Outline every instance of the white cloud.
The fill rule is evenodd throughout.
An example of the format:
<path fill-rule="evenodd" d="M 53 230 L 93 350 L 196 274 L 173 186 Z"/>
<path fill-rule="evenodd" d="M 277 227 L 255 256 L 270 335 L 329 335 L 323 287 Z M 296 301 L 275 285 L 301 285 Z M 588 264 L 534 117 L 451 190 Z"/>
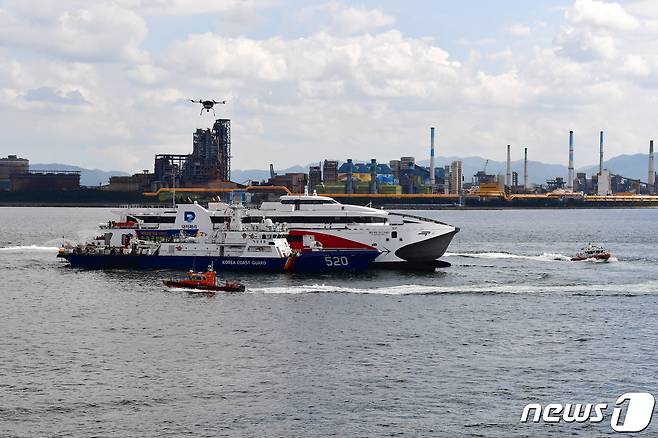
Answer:
<path fill-rule="evenodd" d="M 263 8 L 274 4 L 278 0 L 116 0 L 122 5 L 148 15 L 191 15 L 231 11 L 243 9 Z"/>
<path fill-rule="evenodd" d="M 636 76 L 646 76 L 650 74 L 651 70 L 650 65 L 644 57 L 638 55 L 632 54 L 628 54 L 624 59 L 622 69 L 623 71 Z"/>
<path fill-rule="evenodd" d="M 625 10 L 622 6 L 617 3 L 612 3 L 596 0 L 576 0 L 573 6 L 566 11 L 565 16 L 569 22 L 578 25 L 601 27 L 613 30 L 622 31 L 637 29 L 639 26 L 639 21 Z"/>
<path fill-rule="evenodd" d="M 80 91 L 76 90 L 65 91 L 48 87 L 39 87 L 39 88 L 27 90 L 25 94 L 25 99 L 29 101 L 33 101 L 50 102 L 58 104 L 71 105 L 78 105 L 89 104 Z"/>
<path fill-rule="evenodd" d="M 138 61 L 143 55 L 138 47 L 146 35 L 148 29 L 143 19 L 134 12 L 111 3 L 73 2 L 69 8 L 57 3 L 33 1 L 10 2 L 10 6 L 0 10 L 0 46 L 27 49 L 76 61 Z"/>
<path fill-rule="evenodd" d="M 597 0 L 575 0 L 574 5 L 565 11 L 566 24 L 562 26 L 555 38 L 555 43 L 561 47 L 561 51 L 564 55 L 577 60 L 587 61 L 616 59 L 619 55 L 619 44 L 624 34 L 634 31 L 640 27 L 640 22 L 637 18 L 630 14 L 620 5 L 616 3 L 609 3 Z"/>
<path fill-rule="evenodd" d="M 511 35 L 519 37 L 528 35 L 531 33 L 531 29 L 528 25 L 520 24 L 515 24 L 511 26 L 510 26 L 508 30 Z"/>
<path fill-rule="evenodd" d="M 361 6 L 362 7 L 345 6 L 337 2 L 336 1 L 305 8 L 300 11 L 299 15 L 302 20 L 318 20 L 324 24 L 325 31 L 334 34 L 356 34 L 390 27 L 394 25 L 396 21 L 396 17 L 377 8 L 371 9 Z"/>
<path fill-rule="evenodd" d="M 339 31 L 350 34 L 383 28 L 392 26 L 395 22 L 395 17 L 387 14 L 378 9 L 370 9 L 354 7 L 347 7 L 349 8 L 339 9 L 334 12 L 333 23 L 333 27 Z"/>
<path fill-rule="evenodd" d="M 315 86 L 312 92 L 308 80 L 324 83 L 324 91 L 333 96 L 345 89 L 371 96 L 415 96 L 427 99 L 433 99 L 433 93 L 442 89 L 447 93 L 450 81 L 455 77 L 460 64 L 449 59 L 447 52 L 423 40 L 405 38 L 399 31 L 391 31 L 380 34 L 349 37 L 339 37 L 321 33 L 305 38 L 286 40 L 275 38 L 264 40 L 252 40 L 244 38 L 230 38 L 210 33 L 189 36 L 185 41 L 175 43 L 165 61 L 169 65 L 175 65 L 181 74 L 209 76 L 221 76 L 225 79 L 245 80 L 249 79 L 264 83 L 308 81 L 299 89 L 306 93 L 316 94 L 322 85 Z"/>
<path fill-rule="evenodd" d="M 658 18 L 658 4 L 653 0 L 640 0 L 625 4 L 625 9 L 631 13 L 635 15 L 643 17 L 645 19 Z"/>
<path fill-rule="evenodd" d="M 120 167 L 129 172 L 151 167 L 154 153 L 184 153 L 190 150 L 193 129 L 211 124 L 212 114 L 199 116 L 199 108 L 184 99 L 212 98 L 229 100 L 226 106 L 216 107 L 217 115 L 233 119 L 233 161 L 235 168 L 257 168 L 273 161 L 278 168 L 325 158 L 375 157 L 382 161 L 405 154 L 425 156 L 427 127 L 436 123 L 441 127 L 441 155 L 483 155 L 499 159 L 505 143 L 527 143 L 534 159 L 564 162 L 565 156 L 556 153 L 555 145 L 564 145 L 564 131 L 597 132 L 604 123 L 610 139 L 609 154 L 632 151 L 655 125 L 652 109 L 658 101 L 658 45 L 650 16 L 615 3 L 577 0 L 566 10 L 561 23 L 539 27 L 537 20 L 503 29 L 503 39 L 488 40 L 457 61 L 442 42 L 393 28 L 396 18 L 381 10 L 331 3 L 319 6 L 335 13 L 318 13 L 318 6 L 307 8 L 301 24 L 294 13 L 278 8 L 276 20 L 301 26 L 282 35 L 267 31 L 258 37 L 178 29 L 171 45 L 142 48 L 147 23 L 174 22 L 178 17 L 142 19 L 141 15 L 188 13 L 219 13 L 217 19 L 229 17 L 239 2 L 191 2 L 183 13 L 184 3 L 171 0 L 149 3 L 133 0 L 120 0 L 116 3 L 71 1 L 65 3 L 31 2 L 4 2 L 0 20 L 0 74 L 0 137 L 17 152 L 38 161 L 61 160 L 92 167 Z M 451 42 L 459 44 L 464 35 L 455 35 Z M 615 126 L 625 133 L 615 139 Z M 90 104 L 73 105 L 82 98 Z"/>
<path fill-rule="evenodd" d="M 587 28 L 577 28 L 569 26 L 564 26 L 555 38 L 555 43 L 561 47 L 561 52 L 565 55 L 577 60 L 589 61 L 601 59 L 610 60 L 617 58 L 618 54 L 618 46 L 615 36 L 606 32 L 595 31 Z"/>

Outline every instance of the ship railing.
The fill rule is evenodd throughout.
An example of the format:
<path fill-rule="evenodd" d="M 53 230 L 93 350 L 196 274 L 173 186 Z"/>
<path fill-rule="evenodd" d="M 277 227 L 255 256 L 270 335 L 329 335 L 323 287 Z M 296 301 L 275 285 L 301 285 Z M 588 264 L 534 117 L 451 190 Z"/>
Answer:
<path fill-rule="evenodd" d="M 231 229 L 230 224 L 228 223 L 223 223 L 219 224 L 213 224 L 213 230 L 218 231 L 228 231 L 261 232 L 288 232 L 288 227 L 286 223 L 275 223 L 270 226 L 264 225 L 263 223 L 243 224 L 242 225 L 241 229 Z"/>

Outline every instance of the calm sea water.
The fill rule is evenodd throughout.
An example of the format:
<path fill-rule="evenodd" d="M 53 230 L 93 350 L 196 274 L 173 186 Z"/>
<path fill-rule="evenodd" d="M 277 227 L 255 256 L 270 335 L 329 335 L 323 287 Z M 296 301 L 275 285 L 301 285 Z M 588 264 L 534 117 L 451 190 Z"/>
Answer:
<path fill-rule="evenodd" d="M 528 403 L 612 403 L 625 391 L 648 391 L 657 396 L 658 282 L 658 210 L 625 210 L 443 211 L 423 213 L 462 227 L 445 259 L 454 265 L 433 274 L 378 272 L 350 276 L 240 275 L 249 290 L 243 294 L 197 296 L 164 290 L 159 281 L 164 273 L 88 272 L 67 268 L 54 255 L 63 238 L 80 239 L 94 235 L 96 224 L 111 217 L 110 209 L 38 208 L 0 208 L 0 436 L 398 436 L 598 436 L 612 434 L 608 418 L 598 425 L 520 424 L 521 409 Z M 569 262 L 568 257 L 589 241 L 607 245 L 618 258 L 611 263 Z M 648 428 L 646 435 L 658 435 L 658 423 Z"/>

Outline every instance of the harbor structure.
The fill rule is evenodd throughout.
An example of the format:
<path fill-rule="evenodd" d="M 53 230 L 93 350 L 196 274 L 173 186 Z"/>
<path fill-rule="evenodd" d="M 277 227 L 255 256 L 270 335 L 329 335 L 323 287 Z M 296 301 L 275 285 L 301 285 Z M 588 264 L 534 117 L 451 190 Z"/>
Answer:
<path fill-rule="evenodd" d="M 599 171 L 599 175 L 601 175 L 603 168 L 604 154 L 603 149 L 604 135 L 604 131 L 600 131 L 599 140 Z"/>
<path fill-rule="evenodd" d="M 308 174 L 301 172 L 290 172 L 280 175 L 276 174 L 274 178 L 270 178 L 269 183 L 272 186 L 284 187 L 294 193 L 303 193 L 309 182 L 308 178 Z"/>
<path fill-rule="evenodd" d="M 308 177 L 309 191 L 312 192 L 322 183 L 321 165 L 314 166 L 309 166 L 309 173 Z"/>
<path fill-rule="evenodd" d="M 29 170 L 29 160 L 24 158 L 20 158 L 16 155 L 9 155 L 6 157 L 0 158 L 0 190 L 11 190 L 11 176 L 17 174 L 26 174 Z"/>
<path fill-rule="evenodd" d="M 231 121 L 227 119 L 216 119 L 212 129 L 197 129 L 193 134 L 193 150 L 191 154 L 159 154 L 155 156 L 154 171 L 154 188 L 175 186 L 182 187 L 201 187 L 230 181 L 231 139 Z"/>
<path fill-rule="evenodd" d="M 607 169 L 603 169 L 600 173 L 598 177 L 597 191 L 597 195 L 601 196 L 612 195 L 611 184 L 611 172 Z"/>
<path fill-rule="evenodd" d="M 153 173 L 151 173 L 147 170 L 143 170 L 142 173 L 137 173 L 130 176 L 113 176 L 109 178 L 109 185 L 102 187 L 103 190 L 117 192 L 143 192 L 151 190 L 151 183 L 153 179 Z"/>
<path fill-rule="evenodd" d="M 654 144 L 653 140 L 650 140 L 649 150 L 648 165 L 648 190 L 649 194 L 655 194 L 655 179 L 656 175 L 654 165 Z"/>
<path fill-rule="evenodd" d="M 46 192 L 69 191 L 76 191 L 80 189 L 80 171 L 49 170 L 31 170 L 25 173 L 16 173 L 11 175 L 11 192 Z"/>
<path fill-rule="evenodd" d="M 324 160 L 323 167 L 323 180 L 325 183 L 330 182 L 334 182 L 338 181 L 338 161 L 334 160 Z"/>
<path fill-rule="evenodd" d="M 449 168 L 449 194 L 459 195 L 463 193 L 463 161 L 457 160 L 452 162 Z"/>
<path fill-rule="evenodd" d="M 523 188 L 526 192 L 529 188 L 528 183 L 528 149 L 526 146 L 524 149 L 524 181 Z"/>
<path fill-rule="evenodd" d="M 431 140 L 430 163 L 430 186 L 433 192 L 435 189 L 436 182 L 435 177 L 435 127 L 430 127 L 431 135 Z"/>
<path fill-rule="evenodd" d="M 566 185 L 566 190 L 569 192 L 573 192 L 574 176 L 574 154 L 573 135 L 573 131 L 569 131 L 569 160 L 568 175 Z"/>
<path fill-rule="evenodd" d="M 353 194 L 354 192 L 353 170 L 353 160 L 348 158 L 347 163 L 347 170 L 346 189 L 346 193 L 349 194 Z"/>
<path fill-rule="evenodd" d="M 370 170 L 370 174 L 369 193 L 374 194 L 378 193 L 377 188 L 377 160 L 373 158 L 372 160 L 371 158 Z"/>
<path fill-rule="evenodd" d="M 506 169 L 506 173 L 505 186 L 509 188 L 511 188 L 512 184 L 511 177 L 511 146 L 507 144 L 507 152 Z"/>

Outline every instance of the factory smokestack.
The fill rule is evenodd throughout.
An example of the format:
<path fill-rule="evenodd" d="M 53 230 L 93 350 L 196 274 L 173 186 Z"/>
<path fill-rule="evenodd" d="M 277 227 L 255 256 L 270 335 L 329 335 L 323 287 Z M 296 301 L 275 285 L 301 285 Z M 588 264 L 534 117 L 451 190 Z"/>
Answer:
<path fill-rule="evenodd" d="M 506 180 L 506 185 L 507 187 L 511 187 L 511 182 L 512 184 L 511 177 L 511 154 L 510 150 L 511 146 L 507 144 L 507 159 Z"/>
<path fill-rule="evenodd" d="M 524 189 L 528 191 L 528 149 L 526 146 L 524 149 Z"/>
<path fill-rule="evenodd" d="M 574 149 L 573 142 L 573 131 L 569 131 L 569 161 L 568 174 L 567 187 L 567 191 L 573 192 L 574 172 L 574 166 L 573 147 Z"/>
<path fill-rule="evenodd" d="M 348 194 L 352 194 L 354 193 L 353 186 L 353 160 L 348 158 L 347 163 L 347 172 L 346 189 L 346 193 Z"/>
<path fill-rule="evenodd" d="M 435 128 L 431 127 L 431 142 L 430 165 L 430 185 L 433 193 L 435 186 Z"/>
<path fill-rule="evenodd" d="M 604 132 L 600 131 L 600 151 L 599 170 L 599 175 L 601 175 L 603 170 L 603 160 L 604 162 L 603 146 Z"/>
<path fill-rule="evenodd" d="M 648 171 L 648 186 L 650 194 L 654 194 L 655 178 L 654 158 L 654 154 L 653 139 L 650 142 L 649 154 Z"/>
<path fill-rule="evenodd" d="M 377 178 L 376 180 L 377 172 L 377 163 L 376 159 L 371 159 L 370 172 L 370 176 L 371 178 L 370 183 L 369 190 L 371 194 L 377 194 Z"/>

